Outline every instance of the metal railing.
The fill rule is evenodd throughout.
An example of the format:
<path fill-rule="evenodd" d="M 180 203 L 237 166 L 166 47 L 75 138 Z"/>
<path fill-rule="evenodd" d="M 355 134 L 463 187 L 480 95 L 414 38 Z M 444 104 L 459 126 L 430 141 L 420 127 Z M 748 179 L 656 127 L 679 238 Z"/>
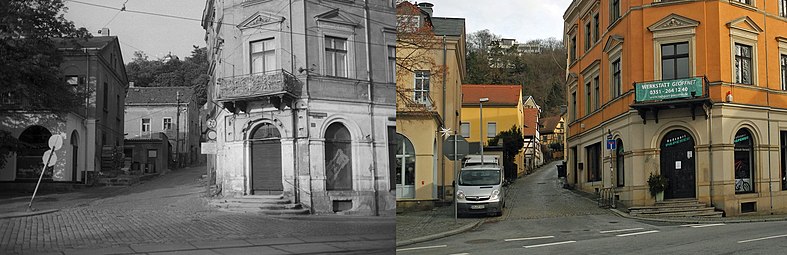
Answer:
<path fill-rule="evenodd" d="M 602 208 L 617 208 L 616 203 L 616 196 L 615 198 L 616 193 L 614 188 L 602 188 L 598 190 L 597 194 L 597 198 L 598 206 Z"/>

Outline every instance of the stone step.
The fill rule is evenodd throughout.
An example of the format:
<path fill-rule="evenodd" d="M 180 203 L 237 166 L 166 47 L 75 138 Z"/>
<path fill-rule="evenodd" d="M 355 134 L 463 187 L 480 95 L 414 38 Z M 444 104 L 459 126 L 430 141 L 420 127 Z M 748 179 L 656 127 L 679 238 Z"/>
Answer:
<path fill-rule="evenodd" d="M 715 209 L 711 207 L 703 207 L 701 208 L 678 208 L 660 209 L 662 208 L 656 209 L 652 209 L 640 210 L 630 211 L 631 215 L 636 215 L 659 214 L 680 213 L 684 213 L 707 212 L 713 212 Z"/>
<path fill-rule="evenodd" d="M 653 217 L 651 216 L 662 217 L 707 217 L 718 218 L 722 217 L 723 212 L 717 211 L 711 211 L 709 212 L 696 212 L 690 213 L 686 212 L 676 213 L 666 213 L 650 215 L 642 215 L 644 216 Z"/>
<path fill-rule="evenodd" d="M 223 202 L 226 203 L 251 204 L 286 204 L 291 203 L 291 199 L 267 199 L 251 198 L 247 198 L 243 197 L 245 198 L 232 198 L 224 199 Z"/>
<path fill-rule="evenodd" d="M 271 215 L 302 215 L 309 214 L 311 210 L 307 209 L 290 209 L 288 210 L 262 210 L 261 212 L 262 214 Z"/>
<path fill-rule="evenodd" d="M 243 198 L 262 199 L 282 199 L 284 198 L 283 194 L 278 194 L 274 195 L 249 195 L 243 196 Z"/>
<path fill-rule="evenodd" d="M 629 211 L 640 210 L 645 210 L 662 209 L 683 208 L 703 208 L 708 207 L 704 204 L 700 204 L 699 203 L 695 204 L 677 205 L 670 205 L 650 206 L 639 206 L 629 207 L 628 209 Z"/>
<path fill-rule="evenodd" d="M 669 205 L 688 204 L 695 204 L 700 202 L 696 199 L 667 199 L 669 200 L 665 200 L 656 202 L 656 205 Z"/>

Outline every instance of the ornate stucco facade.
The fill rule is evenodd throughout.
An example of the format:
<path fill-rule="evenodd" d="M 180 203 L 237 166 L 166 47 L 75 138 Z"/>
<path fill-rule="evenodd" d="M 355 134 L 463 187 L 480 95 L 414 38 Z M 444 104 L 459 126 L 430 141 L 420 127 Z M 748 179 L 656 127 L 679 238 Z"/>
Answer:
<path fill-rule="evenodd" d="M 393 2 L 381 0 L 355 1 L 220 1 L 208 0 L 203 18 L 212 80 L 209 92 L 209 111 L 207 127 L 218 135 L 211 141 L 217 149 L 209 155 L 209 168 L 215 169 L 215 181 L 224 196 L 243 196 L 259 194 L 282 194 L 316 214 L 394 215 L 395 207 L 394 187 L 390 178 L 389 144 L 395 129 L 394 81 L 388 78 L 391 67 L 386 64 L 396 39 Z"/>

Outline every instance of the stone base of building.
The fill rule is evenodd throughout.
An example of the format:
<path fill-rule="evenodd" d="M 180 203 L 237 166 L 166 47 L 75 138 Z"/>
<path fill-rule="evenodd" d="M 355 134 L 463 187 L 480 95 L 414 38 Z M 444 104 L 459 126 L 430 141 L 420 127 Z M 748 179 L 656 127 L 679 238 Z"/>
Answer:
<path fill-rule="evenodd" d="M 438 200 L 400 200 L 395 204 L 397 204 L 396 211 L 398 213 L 408 212 L 423 211 L 431 210 L 436 207 Z"/>

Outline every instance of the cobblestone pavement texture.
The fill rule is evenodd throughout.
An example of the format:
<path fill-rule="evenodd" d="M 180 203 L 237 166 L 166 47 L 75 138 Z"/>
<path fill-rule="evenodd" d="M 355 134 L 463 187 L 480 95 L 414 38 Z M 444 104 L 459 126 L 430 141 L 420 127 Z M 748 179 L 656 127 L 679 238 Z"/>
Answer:
<path fill-rule="evenodd" d="M 595 202 L 581 197 L 574 192 L 562 188 L 558 181 L 556 167 L 558 161 L 554 161 L 543 166 L 530 175 L 522 177 L 509 186 L 506 195 L 506 206 L 503 216 L 483 218 L 476 217 L 464 218 L 459 218 L 458 224 L 454 222 L 453 206 L 438 207 L 431 211 L 411 212 L 397 214 L 396 222 L 397 226 L 396 235 L 398 241 L 407 240 L 447 232 L 479 221 L 492 222 L 497 222 L 505 220 L 518 220 L 552 218 L 585 215 L 613 215 L 609 210 L 599 208 Z"/>
<path fill-rule="evenodd" d="M 392 219 L 381 217 L 330 217 L 312 216 L 288 218 L 266 216 L 257 214 L 224 212 L 211 207 L 203 194 L 206 188 L 200 179 L 205 166 L 177 170 L 138 185 L 119 189 L 98 188 L 87 192 L 95 194 L 80 198 L 61 200 L 62 209 L 54 213 L 27 217 L 0 219 L 0 254 L 19 253 L 35 253 L 80 248 L 124 247 L 130 244 L 154 244 L 208 241 L 227 241 L 254 238 L 314 238 L 336 236 L 376 236 L 378 240 L 388 238 L 391 244 L 390 250 L 394 249 L 393 235 L 395 223 Z M 53 202 L 46 206 L 59 206 Z M 0 203 L 3 207 L 8 201 Z"/>

